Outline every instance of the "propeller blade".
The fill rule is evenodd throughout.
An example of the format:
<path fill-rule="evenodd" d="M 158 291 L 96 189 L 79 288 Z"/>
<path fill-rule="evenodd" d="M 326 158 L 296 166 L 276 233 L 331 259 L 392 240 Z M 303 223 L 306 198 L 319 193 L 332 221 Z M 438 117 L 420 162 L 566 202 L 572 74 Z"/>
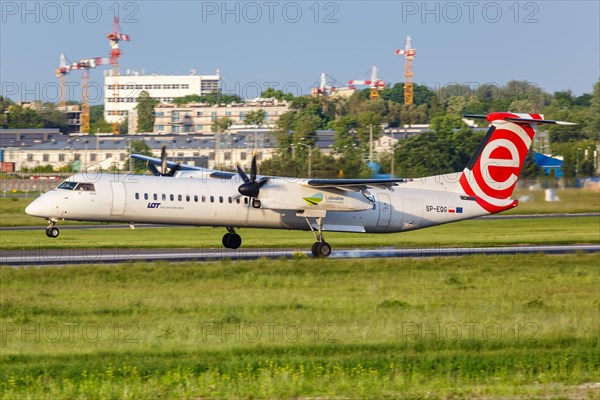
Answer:
<path fill-rule="evenodd" d="M 180 168 L 180 164 L 178 163 L 173 167 L 165 174 L 163 175 L 166 176 L 173 177 L 175 174 Z"/>
<path fill-rule="evenodd" d="M 147 168 L 153 175 L 157 176 L 161 176 L 161 174 L 156 167 L 156 166 L 149 161 L 147 161 L 146 166 L 147 164 Z"/>
<path fill-rule="evenodd" d="M 252 159 L 251 170 L 251 178 L 250 178 L 252 182 L 256 182 L 257 172 L 257 156 L 255 152 Z"/>
<path fill-rule="evenodd" d="M 262 187 L 265 184 L 269 181 L 269 179 L 268 177 L 264 177 L 257 181 L 256 183 L 258 188 Z"/>
<path fill-rule="evenodd" d="M 162 146 L 161 155 L 161 175 L 166 175 L 167 173 L 167 160 L 166 145 L 164 145 Z"/>
<path fill-rule="evenodd" d="M 237 171 L 240 176 L 244 182 L 245 183 L 251 182 L 250 181 L 250 180 L 241 167 L 239 163 L 236 164 Z"/>

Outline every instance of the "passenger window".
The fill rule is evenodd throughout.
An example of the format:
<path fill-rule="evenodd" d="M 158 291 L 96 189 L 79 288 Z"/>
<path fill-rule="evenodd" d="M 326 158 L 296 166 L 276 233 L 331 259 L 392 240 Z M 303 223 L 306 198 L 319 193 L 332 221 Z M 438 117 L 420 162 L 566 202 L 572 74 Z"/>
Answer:
<path fill-rule="evenodd" d="M 182 201 L 182 195 L 178 195 L 178 201 Z"/>
<path fill-rule="evenodd" d="M 154 193 L 153 198 L 156 202 L 158 199 L 158 198 L 157 194 L 155 194 Z"/>
<path fill-rule="evenodd" d="M 239 204 L 240 204 L 240 200 L 239 196 L 236 200 L 236 203 Z"/>
<path fill-rule="evenodd" d="M 166 201 L 167 197 L 166 198 L 166 194 L 162 194 L 162 201 Z"/>
<path fill-rule="evenodd" d="M 146 192 L 144 195 L 144 200 L 148 200 L 148 195 Z"/>
<path fill-rule="evenodd" d="M 202 197 L 202 202 L 205 202 L 206 201 L 206 197 L 204 194 Z"/>
<path fill-rule="evenodd" d="M 232 204 L 233 200 L 232 197 L 228 197 L 228 200 L 229 204 Z"/>
<path fill-rule="evenodd" d="M 214 203 L 214 196 L 210 196 L 210 202 L 213 203 Z"/>
<path fill-rule="evenodd" d="M 219 196 L 219 203 L 223 203 L 223 196 Z"/>
<path fill-rule="evenodd" d="M 139 200 L 139 193 L 135 193 L 135 199 L 138 200 Z"/>
<path fill-rule="evenodd" d="M 194 195 L 194 202 L 198 202 L 198 196 L 196 195 Z"/>
<path fill-rule="evenodd" d="M 174 195 L 172 194 L 170 194 L 170 201 L 174 201 Z"/>
<path fill-rule="evenodd" d="M 246 204 L 246 206 L 249 202 L 248 198 L 246 196 L 244 199 L 244 204 Z"/>
<path fill-rule="evenodd" d="M 186 201 L 189 202 L 190 200 L 190 196 L 188 195 L 186 195 Z"/>

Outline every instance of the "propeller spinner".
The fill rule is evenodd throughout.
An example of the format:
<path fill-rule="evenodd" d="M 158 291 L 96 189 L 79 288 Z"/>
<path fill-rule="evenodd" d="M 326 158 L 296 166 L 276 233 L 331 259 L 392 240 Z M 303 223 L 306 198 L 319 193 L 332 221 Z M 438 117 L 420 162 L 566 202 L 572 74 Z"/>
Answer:
<path fill-rule="evenodd" d="M 255 153 L 252 159 L 250 177 L 245 173 L 239 164 L 237 164 L 237 170 L 244 183 L 239 186 L 238 190 L 241 195 L 253 198 L 259 197 L 260 189 L 269 180 L 266 176 L 257 181 L 257 158 Z"/>

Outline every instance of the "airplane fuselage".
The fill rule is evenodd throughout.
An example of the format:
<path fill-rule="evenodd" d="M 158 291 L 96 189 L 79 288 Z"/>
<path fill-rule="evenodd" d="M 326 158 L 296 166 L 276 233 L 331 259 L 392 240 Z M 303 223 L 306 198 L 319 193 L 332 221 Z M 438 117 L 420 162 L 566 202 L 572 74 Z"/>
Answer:
<path fill-rule="evenodd" d="M 67 178 L 67 182 L 85 182 L 93 184 L 93 190 L 72 190 L 56 188 L 44 194 L 28 208 L 28 213 L 54 220 L 66 220 L 166 224 L 198 226 L 217 226 L 239 228 L 268 228 L 302 230 L 310 230 L 304 216 L 312 217 L 323 211 L 327 211 L 323 230 L 328 231 L 385 233 L 412 230 L 474 217 L 485 214 L 473 200 L 454 192 L 409 187 L 398 186 L 390 189 L 377 189 L 371 188 L 366 191 L 321 190 L 300 185 L 292 178 L 273 178 L 260 195 L 264 207 L 255 208 L 248 197 L 240 196 L 237 190 L 240 184 L 239 179 L 218 179 L 172 178 L 141 175 L 122 175 L 106 173 L 96 177 L 80 174 Z M 312 205 L 306 198 L 318 198 L 319 203 Z"/>

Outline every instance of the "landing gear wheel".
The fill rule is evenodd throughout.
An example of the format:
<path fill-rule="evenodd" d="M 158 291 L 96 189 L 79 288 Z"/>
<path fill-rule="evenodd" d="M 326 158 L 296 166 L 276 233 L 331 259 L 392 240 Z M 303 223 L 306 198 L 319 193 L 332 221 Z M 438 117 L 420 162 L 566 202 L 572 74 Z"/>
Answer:
<path fill-rule="evenodd" d="M 229 248 L 228 245 L 229 236 L 233 234 L 229 233 L 226 233 L 223 237 L 222 239 L 222 243 L 225 248 Z"/>
<path fill-rule="evenodd" d="M 314 257 L 317 257 L 318 255 L 317 250 L 317 246 L 320 245 L 320 242 L 316 242 L 312 245 L 311 252 Z"/>
<path fill-rule="evenodd" d="M 235 233 L 229 232 L 224 235 L 222 239 L 222 243 L 225 248 L 233 249 L 237 249 L 241 246 L 242 240 L 241 236 Z"/>
<path fill-rule="evenodd" d="M 328 257 L 331 253 L 331 247 L 328 243 L 324 242 L 317 242 L 315 243 L 314 243 L 311 250 L 314 257 L 319 258 L 324 258 Z"/>
<path fill-rule="evenodd" d="M 236 249 L 240 247 L 242 242 L 240 235 L 234 233 L 230 233 L 227 240 L 227 246 L 225 247 L 232 249 Z"/>
<path fill-rule="evenodd" d="M 49 227 L 47 228 L 46 229 L 46 236 L 50 238 L 56 238 L 58 237 L 60 233 L 58 228 L 54 227 Z"/>

